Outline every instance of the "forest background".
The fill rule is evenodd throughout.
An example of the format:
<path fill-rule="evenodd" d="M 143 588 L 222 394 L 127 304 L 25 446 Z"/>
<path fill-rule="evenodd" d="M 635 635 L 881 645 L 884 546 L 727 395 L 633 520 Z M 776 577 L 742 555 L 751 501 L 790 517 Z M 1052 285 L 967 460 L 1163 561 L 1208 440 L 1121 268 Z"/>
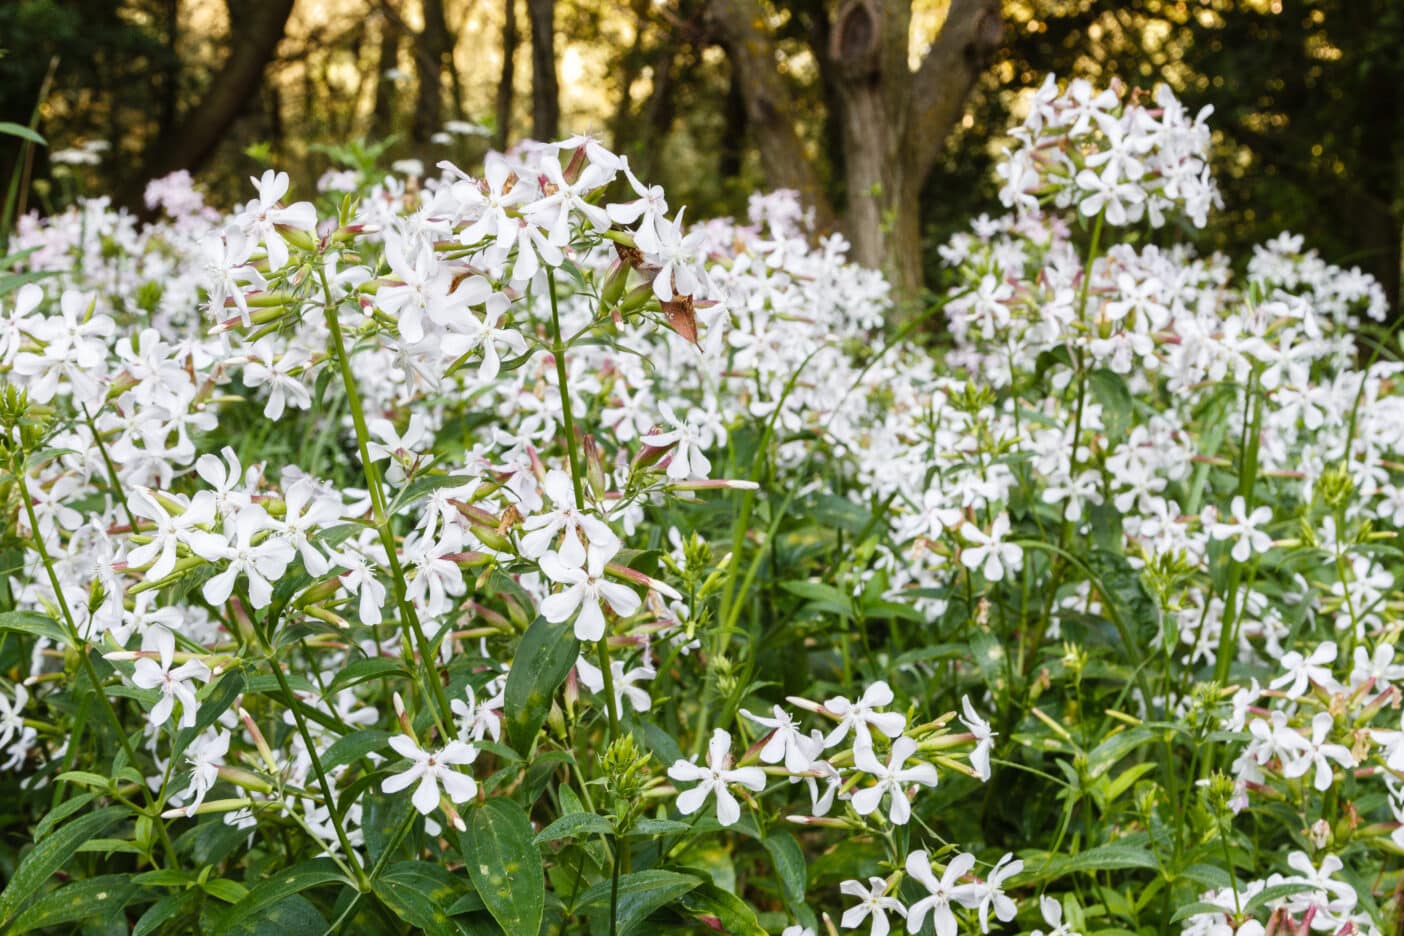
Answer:
<path fill-rule="evenodd" d="M 1328 260 L 1375 274 L 1398 309 L 1404 205 L 1404 119 L 1397 90 L 1404 84 L 1404 5 L 1396 0 L 1006 0 L 371 0 L 8 0 L 0 5 L 0 120 L 35 125 L 48 148 L 0 137 L 0 180 L 17 179 L 20 207 L 49 213 L 83 195 L 106 193 L 139 214 L 146 181 L 174 170 L 191 170 L 219 204 L 232 204 L 264 164 L 288 170 L 303 193 L 330 167 L 385 168 L 406 159 L 473 166 L 489 149 L 580 132 L 594 133 L 695 218 L 744 213 L 749 193 L 782 186 L 803 191 L 821 230 L 843 230 L 861 263 L 883 268 L 909 298 L 936 284 L 936 247 L 973 217 L 999 209 L 992 164 L 1047 73 L 1148 88 L 1166 81 L 1192 110 L 1213 103 L 1217 176 L 1226 206 L 1208 232 L 1173 229 L 1156 234 L 1247 257 L 1247 248 L 1284 230 L 1306 232 Z"/>

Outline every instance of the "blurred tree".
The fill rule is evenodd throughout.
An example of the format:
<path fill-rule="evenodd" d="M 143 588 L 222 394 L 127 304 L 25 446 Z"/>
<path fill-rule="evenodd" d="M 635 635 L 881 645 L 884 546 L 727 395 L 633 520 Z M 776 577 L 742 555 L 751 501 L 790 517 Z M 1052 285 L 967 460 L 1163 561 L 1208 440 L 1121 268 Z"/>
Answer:
<path fill-rule="evenodd" d="M 502 34 L 502 63 L 495 104 L 495 124 L 494 147 L 505 151 L 509 143 L 514 92 L 515 70 L 515 55 L 520 39 L 517 24 L 517 0 L 504 0 L 504 20 Z"/>
<path fill-rule="evenodd" d="M 560 106 L 556 62 L 555 37 L 555 0 L 526 0 L 531 31 L 532 65 L 533 136 L 539 140 L 555 140 L 559 135 Z"/>
<path fill-rule="evenodd" d="M 265 69 L 283 37 L 295 0 L 263 0 L 253 5 L 237 0 L 227 0 L 230 26 L 230 39 L 227 57 L 203 94 L 189 106 L 169 134 L 157 134 L 157 144 L 147 153 L 143 177 L 148 179 L 179 169 L 198 170 L 211 155 L 239 114 L 256 95 Z"/>
<path fill-rule="evenodd" d="M 831 15 L 823 3 L 797 3 L 787 10 L 796 22 L 809 21 L 805 33 L 821 72 L 832 122 L 838 129 L 843 185 L 842 225 L 859 263 L 887 271 L 900 295 L 914 298 L 923 281 L 918 195 L 947 138 L 964 111 L 966 96 L 1001 41 L 1003 28 L 998 0 L 951 0 L 944 25 L 914 71 L 909 65 L 911 0 L 843 0 Z M 791 94 L 777 65 L 776 38 L 762 0 L 709 0 L 708 13 L 731 60 L 751 130 L 770 184 L 799 190 L 823 225 L 838 216 L 791 115 Z"/>

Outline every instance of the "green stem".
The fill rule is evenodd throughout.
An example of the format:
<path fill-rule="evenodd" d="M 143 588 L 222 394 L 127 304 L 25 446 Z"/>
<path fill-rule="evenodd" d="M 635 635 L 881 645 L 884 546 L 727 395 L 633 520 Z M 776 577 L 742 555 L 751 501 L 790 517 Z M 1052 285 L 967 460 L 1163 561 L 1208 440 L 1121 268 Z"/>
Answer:
<path fill-rule="evenodd" d="M 568 383 L 568 372 L 559 316 L 558 301 L 553 270 L 547 268 L 547 284 L 551 314 L 552 344 L 551 348 L 556 368 L 573 492 L 577 510 L 584 511 L 585 503 L 581 466 Z M 618 714 L 613 682 L 612 663 L 606 634 L 596 643 L 600 659 L 610 740 L 618 736 Z"/>
<path fill-rule="evenodd" d="M 32 537 L 69 632 L 69 637 L 78 653 L 82 666 L 115 729 L 119 743 L 129 763 L 135 768 L 138 761 L 119 717 L 102 687 L 102 683 L 90 658 L 88 642 L 82 639 L 65 597 L 42 536 L 27 483 L 28 466 L 25 462 L 16 473 L 20 492 L 30 525 Z M 145 783 L 140 783 L 140 788 L 145 806 L 161 839 L 163 847 L 171 860 L 176 861 L 176 853 L 161 815 Z"/>
<path fill-rule="evenodd" d="M 400 611 L 405 640 L 418 654 L 427 686 L 436 702 L 436 707 L 431 710 L 441 737 L 449 738 L 445 727 L 452 719 L 450 706 L 441 680 L 438 676 L 416 611 L 407 597 L 406 580 L 389 520 L 377 464 L 371 459 L 368 449 L 369 431 L 356 380 L 352 373 L 332 295 L 324 270 L 319 266 L 319 274 L 325 298 L 324 313 L 356 433 L 358 446 L 379 537 L 387 555 L 396 602 Z"/>
<path fill-rule="evenodd" d="M 336 802 L 319 757 L 316 745 L 302 713 L 299 701 L 294 694 L 283 672 L 281 662 L 276 656 L 260 628 L 255 625 L 253 629 L 264 651 L 265 657 L 294 717 L 297 729 L 305 745 L 334 829 L 343 852 L 355 873 L 359 888 L 364 891 L 369 889 L 370 882 L 360 864 L 343 828 Z"/>

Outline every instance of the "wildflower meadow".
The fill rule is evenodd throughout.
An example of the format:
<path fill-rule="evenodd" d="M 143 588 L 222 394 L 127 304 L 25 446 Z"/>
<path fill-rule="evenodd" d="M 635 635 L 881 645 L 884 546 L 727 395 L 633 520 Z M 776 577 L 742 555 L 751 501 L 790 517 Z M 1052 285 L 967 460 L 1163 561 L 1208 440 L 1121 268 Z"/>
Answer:
<path fill-rule="evenodd" d="M 914 934 L 1386 936 L 1404 927 L 1404 659 L 1396 656 L 1404 604 L 1404 380 L 1386 292 L 1366 273 L 1326 263 L 1302 235 L 1286 232 L 1242 256 L 1198 255 L 1181 235 L 1217 224 L 1211 111 L 1190 112 L 1168 90 L 1047 78 L 996 166 L 1004 215 L 978 217 L 941 247 L 938 300 L 911 309 L 789 190 L 752 194 L 745 218 L 698 218 L 593 136 L 518 145 L 468 171 L 450 162 L 386 171 L 354 157 L 304 192 L 275 167 L 248 181 L 241 205 L 219 210 L 183 172 L 150 183 L 142 219 L 99 196 L 19 219 L 0 265 L 0 931 L 101 933 Z"/>

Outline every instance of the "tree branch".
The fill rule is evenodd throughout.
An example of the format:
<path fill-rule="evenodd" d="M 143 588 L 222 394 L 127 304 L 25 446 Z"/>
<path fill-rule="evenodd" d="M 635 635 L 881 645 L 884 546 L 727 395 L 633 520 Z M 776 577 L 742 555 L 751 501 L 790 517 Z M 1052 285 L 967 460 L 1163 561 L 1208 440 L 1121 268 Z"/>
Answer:
<path fill-rule="evenodd" d="M 913 77 L 903 144 L 911 159 L 918 178 L 925 178 L 938 157 L 945 142 L 963 112 L 966 99 L 975 82 L 1003 40 L 1004 28 L 998 0 L 952 0 L 945 23 Z"/>

